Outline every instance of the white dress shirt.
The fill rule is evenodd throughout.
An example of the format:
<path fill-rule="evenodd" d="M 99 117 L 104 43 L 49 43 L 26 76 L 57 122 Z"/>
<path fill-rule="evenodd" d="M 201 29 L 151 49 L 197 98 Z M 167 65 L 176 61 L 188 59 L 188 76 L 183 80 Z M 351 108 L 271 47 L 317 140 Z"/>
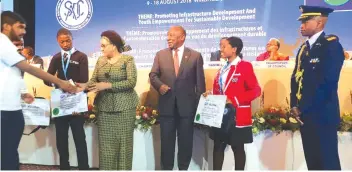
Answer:
<path fill-rule="evenodd" d="M 184 44 L 178 48 L 178 54 L 179 66 L 181 66 L 181 63 L 184 51 L 185 45 Z M 174 57 L 175 51 L 176 50 L 172 50 L 172 57 Z"/>
<path fill-rule="evenodd" d="M 312 37 L 308 39 L 309 45 L 311 49 L 312 47 L 312 46 L 317 40 L 320 36 L 322 34 L 323 30 L 317 33 L 312 36 L 310 36 Z"/>
<path fill-rule="evenodd" d="M 71 49 L 72 50 L 66 51 L 65 51 L 61 49 L 61 56 L 64 57 L 65 52 L 67 54 L 67 58 L 70 58 L 71 56 L 76 50 L 73 46 Z"/>
<path fill-rule="evenodd" d="M 229 73 L 230 66 L 234 66 L 238 64 L 241 60 L 241 58 L 237 56 L 231 63 L 230 65 L 226 66 L 226 63 L 221 70 L 225 70 L 221 72 L 225 72 L 220 76 L 222 80 L 222 85 L 221 85 L 223 92 L 225 87 L 227 77 Z"/>
<path fill-rule="evenodd" d="M 11 41 L 7 36 L 2 33 L 0 33 L 0 78 L 1 78 L 0 83 L 0 110 L 9 111 L 16 111 L 22 109 L 21 104 L 21 90 L 26 87 L 23 79 L 21 75 L 21 71 L 15 65 L 21 61 L 25 60 L 25 58 L 17 52 L 17 48 Z"/>

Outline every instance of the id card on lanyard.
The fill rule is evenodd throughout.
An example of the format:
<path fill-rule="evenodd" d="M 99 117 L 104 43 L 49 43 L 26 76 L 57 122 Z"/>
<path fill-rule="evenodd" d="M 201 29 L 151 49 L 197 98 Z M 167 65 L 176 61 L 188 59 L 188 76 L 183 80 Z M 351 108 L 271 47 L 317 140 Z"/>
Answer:
<path fill-rule="evenodd" d="M 62 61 L 62 67 L 64 74 L 65 79 L 68 80 L 67 77 L 67 71 L 69 66 L 71 54 L 71 49 L 69 52 L 68 50 L 67 61 L 66 59 L 66 64 L 65 66 L 63 54 L 61 59 Z"/>

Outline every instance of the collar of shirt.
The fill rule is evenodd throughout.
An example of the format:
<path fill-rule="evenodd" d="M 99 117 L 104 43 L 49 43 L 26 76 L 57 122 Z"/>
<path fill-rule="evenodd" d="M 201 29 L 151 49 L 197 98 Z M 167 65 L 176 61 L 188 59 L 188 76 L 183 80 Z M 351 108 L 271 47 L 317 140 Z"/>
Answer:
<path fill-rule="evenodd" d="M 238 55 L 231 63 L 231 65 L 237 65 L 241 60 L 241 59 Z"/>
<path fill-rule="evenodd" d="M 61 49 L 61 55 L 63 58 L 64 53 L 67 53 L 68 55 L 72 55 L 76 50 L 73 46 L 70 51 L 65 51 Z"/>
<path fill-rule="evenodd" d="M 179 66 L 181 66 L 181 63 L 184 51 L 185 47 L 184 43 L 183 45 L 178 48 L 178 54 Z M 172 50 L 172 56 L 174 56 L 175 52 L 176 51 Z"/>
<path fill-rule="evenodd" d="M 225 66 L 226 67 L 221 70 L 225 70 L 221 72 L 225 72 L 220 76 L 222 81 L 221 83 L 220 83 L 223 90 L 225 89 L 225 85 L 229 72 L 230 67 L 229 66 Z M 230 66 L 235 65 L 237 65 L 241 60 L 241 58 L 237 56 L 231 63 Z"/>
<path fill-rule="evenodd" d="M 321 34 L 322 34 L 323 30 L 317 33 L 312 36 L 310 36 L 312 37 L 308 39 L 308 41 L 311 49 L 312 47 L 312 46 L 317 40 Z"/>
<path fill-rule="evenodd" d="M 229 66 L 227 63 L 223 66 L 221 70 L 222 70 L 221 73 L 223 72 L 223 76 L 226 76 L 223 78 L 226 78 L 229 70 L 230 68 L 230 66 L 236 66 L 241 60 L 241 58 L 237 56 L 231 63 Z"/>
<path fill-rule="evenodd" d="M 33 56 L 31 60 L 27 60 L 29 64 L 33 63 L 33 61 L 34 57 Z"/>

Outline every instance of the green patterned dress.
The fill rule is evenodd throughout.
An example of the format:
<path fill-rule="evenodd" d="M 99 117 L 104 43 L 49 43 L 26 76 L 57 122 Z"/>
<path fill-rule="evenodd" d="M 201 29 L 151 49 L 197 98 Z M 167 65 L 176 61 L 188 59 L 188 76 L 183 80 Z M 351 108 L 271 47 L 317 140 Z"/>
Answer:
<path fill-rule="evenodd" d="M 138 96 L 134 89 L 137 81 L 137 71 L 133 56 L 122 55 L 116 63 L 112 64 L 108 62 L 106 57 L 100 57 L 97 62 L 91 79 L 88 85 L 99 82 L 108 82 L 112 83 L 112 89 L 105 90 L 98 93 L 95 98 L 94 103 L 98 111 L 97 115 L 98 121 L 99 154 L 99 166 L 100 170 L 132 170 L 133 142 L 134 123 L 136 111 L 136 107 L 139 101 Z"/>

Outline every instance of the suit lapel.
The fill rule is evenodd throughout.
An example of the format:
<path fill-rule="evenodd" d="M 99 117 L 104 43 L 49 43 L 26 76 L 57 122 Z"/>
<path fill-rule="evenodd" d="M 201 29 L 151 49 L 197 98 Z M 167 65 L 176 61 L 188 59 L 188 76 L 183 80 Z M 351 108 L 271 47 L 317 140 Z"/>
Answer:
<path fill-rule="evenodd" d="M 315 51 L 313 50 L 321 46 L 322 39 L 325 39 L 325 34 L 323 31 L 321 34 L 313 44 L 312 43 L 310 50 L 307 46 L 306 48 L 308 53 L 306 53 L 306 57 L 311 58 L 315 56 L 317 52 L 318 51 Z"/>
<path fill-rule="evenodd" d="M 190 56 L 190 54 L 191 54 L 189 49 L 186 47 L 185 46 L 183 56 L 182 58 L 180 67 L 178 72 L 178 76 L 180 76 L 182 73 L 186 65 L 188 60 L 189 60 Z"/>

